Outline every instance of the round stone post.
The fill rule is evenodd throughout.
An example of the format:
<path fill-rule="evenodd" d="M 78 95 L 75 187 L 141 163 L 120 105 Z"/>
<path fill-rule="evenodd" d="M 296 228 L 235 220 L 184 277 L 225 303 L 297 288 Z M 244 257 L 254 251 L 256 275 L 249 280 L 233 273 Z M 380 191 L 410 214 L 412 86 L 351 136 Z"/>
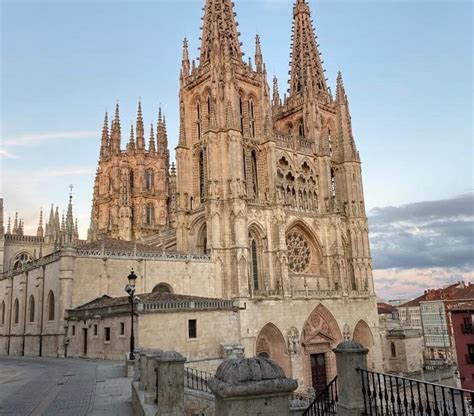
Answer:
<path fill-rule="evenodd" d="M 364 414 L 364 399 L 362 390 L 361 377 L 360 372 L 357 371 L 358 368 L 367 369 L 367 356 L 368 350 L 360 344 L 355 341 L 346 341 L 341 343 L 333 350 L 336 354 L 337 374 L 338 395 L 339 399 L 338 403 L 337 412 L 338 416 L 356 416 Z"/>
<path fill-rule="evenodd" d="M 290 416 L 290 394 L 298 387 L 295 380 L 286 378 L 283 371 L 278 364 L 267 358 L 251 358 L 229 359 L 224 361 L 217 370 L 216 376 L 209 381 L 209 386 L 216 398 L 215 414 L 221 416 L 249 416 L 253 415 L 266 416 Z"/>

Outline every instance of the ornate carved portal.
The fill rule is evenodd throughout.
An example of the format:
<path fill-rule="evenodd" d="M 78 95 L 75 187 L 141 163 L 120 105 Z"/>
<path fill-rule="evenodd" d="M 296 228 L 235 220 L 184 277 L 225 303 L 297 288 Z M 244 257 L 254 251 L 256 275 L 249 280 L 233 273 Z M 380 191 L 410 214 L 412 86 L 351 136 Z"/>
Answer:
<path fill-rule="evenodd" d="M 277 327 L 271 323 L 267 323 L 262 329 L 257 337 L 256 348 L 256 356 L 259 356 L 269 358 L 277 362 L 282 368 L 287 376 L 291 376 L 291 368 L 289 355 L 288 353 L 285 339 Z"/>
<path fill-rule="evenodd" d="M 336 375 L 336 366 L 335 357 L 332 350 L 343 338 L 338 325 L 335 319 L 332 315 L 324 306 L 320 304 L 311 313 L 304 326 L 302 336 L 302 347 L 304 379 L 304 383 L 307 388 L 313 388 L 318 391 L 323 385 L 327 385 Z M 325 377 L 325 380 L 320 379 Z"/>

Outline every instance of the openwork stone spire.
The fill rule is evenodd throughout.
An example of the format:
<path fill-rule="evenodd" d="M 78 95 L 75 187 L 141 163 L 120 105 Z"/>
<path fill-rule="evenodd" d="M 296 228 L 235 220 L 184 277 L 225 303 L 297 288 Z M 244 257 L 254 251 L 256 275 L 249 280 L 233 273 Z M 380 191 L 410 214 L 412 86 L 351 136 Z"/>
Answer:
<path fill-rule="evenodd" d="M 231 0 L 207 0 L 204 9 L 204 14 L 202 32 L 202 38 L 200 60 L 201 65 L 210 60 L 212 51 L 215 45 L 224 49 L 224 53 L 229 53 L 232 58 L 242 60 L 241 44 L 239 38 L 240 33 L 237 30 L 238 24 L 235 19 L 235 14 L 233 10 L 233 4 Z"/>
<path fill-rule="evenodd" d="M 327 92 L 327 87 L 321 60 L 311 19 L 311 14 L 309 6 L 305 0 L 296 0 L 293 12 L 293 32 L 291 62 L 290 96 L 296 94 L 303 92 L 306 88 L 311 88 L 316 92 L 320 91 Z"/>
<path fill-rule="evenodd" d="M 136 125 L 136 142 L 137 150 L 140 152 L 144 151 L 145 147 L 145 135 L 143 118 L 141 101 L 139 101 L 138 104 L 137 118 Z"/>

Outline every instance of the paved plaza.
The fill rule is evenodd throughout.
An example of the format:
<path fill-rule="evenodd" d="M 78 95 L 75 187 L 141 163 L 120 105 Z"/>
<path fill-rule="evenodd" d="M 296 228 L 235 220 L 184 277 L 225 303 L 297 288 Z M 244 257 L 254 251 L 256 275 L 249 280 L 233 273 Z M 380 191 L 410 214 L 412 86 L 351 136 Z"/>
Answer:
<path fill-rule="evenodd" d="M 68 359 L 35 358 L 19 357 L 0 357 L 0 415 L 65 416 L 81 416 L 85 415 L 100 416 L 127 416 L 132 414 L 130 379 L 124 377 L 123 363 L 115 362 Z"/>

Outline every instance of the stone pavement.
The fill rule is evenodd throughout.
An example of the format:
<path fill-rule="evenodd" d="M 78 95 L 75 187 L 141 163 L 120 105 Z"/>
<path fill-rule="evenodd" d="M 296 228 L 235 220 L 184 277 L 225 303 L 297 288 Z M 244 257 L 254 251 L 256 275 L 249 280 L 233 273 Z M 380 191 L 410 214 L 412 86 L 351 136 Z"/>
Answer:
<path fill-rule="evenodd" d="M 25 416 L 84 416 L 88 415 L 97 416 L 128 416 L 132 414 L 130 379 L 124 377 L 124 367 L 122 363 L 90 360 L 62 359 L 19 357 L 0 357 L 0 415 Z"/>

